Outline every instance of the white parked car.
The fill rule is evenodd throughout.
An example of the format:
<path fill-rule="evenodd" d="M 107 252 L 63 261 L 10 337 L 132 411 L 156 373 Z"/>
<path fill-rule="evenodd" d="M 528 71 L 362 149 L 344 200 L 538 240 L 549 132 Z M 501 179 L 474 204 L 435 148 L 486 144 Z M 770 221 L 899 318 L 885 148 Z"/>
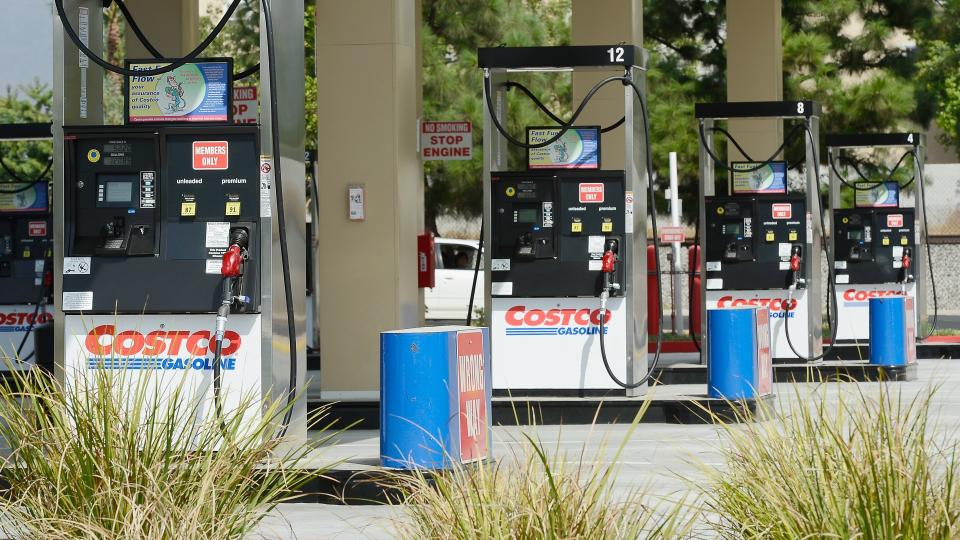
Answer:
<path fill-rule="evenodd" d="M 435 238 L 436 269 L 435 288 L 425 290 L 425 319 L 435 321 L 439 320 L 460 321 L 461 325 L 466 318 L 477 257 L 479 242 L 475 240 L 466 240 L 446 238 Z M 474 298 L 474 317 L 476 317 L 476 309 L 484 305 L 484 279 L 482 260 Z"/>

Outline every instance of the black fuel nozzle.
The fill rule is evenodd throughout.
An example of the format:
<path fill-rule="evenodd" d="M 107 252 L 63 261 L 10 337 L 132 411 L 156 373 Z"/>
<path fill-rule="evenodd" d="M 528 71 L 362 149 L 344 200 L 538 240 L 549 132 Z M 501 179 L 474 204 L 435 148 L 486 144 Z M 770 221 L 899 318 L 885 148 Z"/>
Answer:
<path fill-rule="evenodd" d="M 247 250 L 249 245 L 249 231 L 244 227 L 235 227 L 230 229 L 229 238 L 229 245 L 237 245 L 243 250 Z"/>

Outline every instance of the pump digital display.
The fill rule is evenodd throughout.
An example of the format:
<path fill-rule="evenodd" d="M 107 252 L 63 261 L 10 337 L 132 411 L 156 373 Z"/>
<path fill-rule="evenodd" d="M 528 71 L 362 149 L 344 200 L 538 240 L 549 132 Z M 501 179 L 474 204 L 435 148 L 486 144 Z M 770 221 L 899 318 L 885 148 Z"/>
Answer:
<path fill-rule="evenodd" d="M 722 225 L 722 234 L 727 235 L 735 235 L 739 236 L 742 232 L 742 224 L 738 222 L 739 223 L 726 223 Z"/>
<path fill-rule="evenodd" d="M 104 174 L 98 176 L 97 183 L 97 206 L 108 207 L 114 206 L 125 207 L 129 206 L 133 203 L 134 185 L 139 182 L 133 175 L 125 174 Z"/>
<path fill-rule="evenodd" d="M 161 123 L 232 123 L 232 59 L 226 58 L 200 60 L 186 64 L 169 72 L 158 75 L 126 77 L 125 85 L 126 120 L 128 124 Z M 132 70 L 144 70 L 167 66 L 170 62 L 161 60 L 128 60 L 125 65 Z"/>
<path fill-rule="evenodd" d="M 537 210 L 533 208 L 528 209 L 521 209 L 517 210 L 516 223 L 537 223 Z"/>
<path fill-rule="evenodd" d="M 786 174 L 787 164 L 784 160 L 761 165 L 755 162 L 731 162 L 731 188 L 732 194 L 786 194 Z"/>
<path fill-rule="evenodd" d="M 864 239 L 864 230 L 849 230 L 846 237 L 850 240 L 860 241 Z"/>
<path fill-rule="evenodd" d="M 598 125 L 588 127 L 574 127 L 566 131 L 560 139 L 544 147 L 528 149 L 528 169 L 600 169 L 600 129 Z M 555 127 L 527 127 L 527 138 L 528 144 L 536 144 L 545 142 L 556 136 L 561 130 Z"/>
<path fill-rule="evenodd" d="M 855 206 L 859 208 L 891 207 L 895 208 L 899 206 L 899 184 L 893 180 L 888 182 L 883 182 L 878 185 L 865 182 L 860 182 L 856 183 Z"/>

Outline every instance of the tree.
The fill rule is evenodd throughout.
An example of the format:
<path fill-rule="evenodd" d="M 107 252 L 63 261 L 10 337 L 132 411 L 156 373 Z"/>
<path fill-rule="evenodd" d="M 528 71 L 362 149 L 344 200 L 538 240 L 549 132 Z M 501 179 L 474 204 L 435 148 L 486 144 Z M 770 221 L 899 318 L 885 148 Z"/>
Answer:
<path fill-rule="evenodd" d="M 564 45 L 570 42 L 570 0 L 554 0 L 547 2 L 515 0 L 424 0 L 421 39 L 423 55 L 423 119 L 428 120 L 469 120 L 474 124 L 473 159 L 468 161 L 428 161 L 424 164 L 426 220 L 428 228 L 436 231 L 436 217 L 443 214 L 478 216 L 482 210 L 482 120 L 484 108 L 482 71 L 477 67 L 477 48 L 492 46 Z M 555 114 L 567 118 L 570 113 L 571 88 L 569 75 L 541 73 L 512 77 L 531 89 Z M 526 97 L 510 92 L 505 128 L 521 139 L 527 125 L 553 125 Z M 520 167 L 526 153 L 513 147 L 509 159 L 511 167 Z"/>
<path fill-rule="evenodd" d="M 5 97 L 0 97 L 0 123 L 41 123 L 52 122 L 52 90 L 35 80 L 33 84 L 20 87 L 18 91 L 8 88 Z M 53 148 L 51 140 L 41 141 L 5 141 L 0 144 L 0 159 L 19 178 L 33 180 L 46 170 L 52 157 Z M 16 181 L 0 166 L 0 183 Z"/>
<path fill-rule="evenodd" d="M 940 0 L 936 12 L 936 17 L 931 17 L 928 22 L 918 27 L 918 79 L 922 95 L 921 103 L 927 104 L 925 112 L 934 119 L 943 132 L 940 138 L 940 142 L 953 148 L 960 158 L 960 0 Z"/>
<path fill-rule="evenodd" d="M 784 0 L 782 13 L 784 100 L 814 99 L 822 103 L 821 132 L 877 132 L 908 129 L 916 123 L 924 125 L 927 119 L 922 108 L 917 106 L 920 93 L 913 83 L 916 67 L 911 49 L 897 36 L 907 36 L 931 17 L 932 11 L 928 3 L 906 0 Z M 696 194 L 699 143 L 690 144 L 690 136 L 697 128 L 692 112 L 680 116 L 677 109 L 695 102 L 726 100 L 725 0 L 648 0 L 645 4 L 645 30 L 648 48 L 652 51 L 650 96 L 654 143 L 654 159 L 657 164 L 666 163 L 666 153 L 672 149 L 679 152 L 681 193 Z M 799 136 L 787 151 L 787 161 L 796 162 L 803 154 L 803 140 Z M 657 103 L 665 100 L 669 103 L 676 99 L 676 106 L 658 108 Z M 865 163 L 868 170 L 879 170 L 878 164 Z M 691 219 L 694 208 L 686 208 L 686 216 Z M 826 155 L 820 151 L 821 162 Z"/>

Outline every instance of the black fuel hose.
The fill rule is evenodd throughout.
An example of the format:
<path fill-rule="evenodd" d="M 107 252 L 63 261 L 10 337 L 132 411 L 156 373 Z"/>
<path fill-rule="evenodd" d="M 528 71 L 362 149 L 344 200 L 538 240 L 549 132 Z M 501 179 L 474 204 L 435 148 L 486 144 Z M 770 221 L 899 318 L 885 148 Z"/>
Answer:
<path fill-rule="evenodd" d="M 750 168 L 740 169 L 736 169 L 736 172 L 753 172 L 759 170 L 778 160 L 774 159 L 783 152 L 787 146 L 802 130 L 802 126 L 795 126 L 787 135 L 781 145 L 765 160 L 758 162 L 757 166 Z M 726 163 L 715 154 L 707 143 L 706 138 L 706 129 L 702 119 L 699 123 L 699 135 L 701 146 L 704 150 L 712 159 L 717 167 L 722 170 L 730 170 Z M 747 160 L 754 162 L 741 146 L 729 132 L 721 128 L 716 127 L 708 129 L 709 131 L 724 134 Z"/>
<path fill-rule="evenodd" d="M 924 184 L 925 180 L 922 166 L 920 166 L 920 159 L 914 148 L 912 151 L 919 176 L 919 188 L 921 196 L 924 232 L 924 242 L 926 249 L 928 266 L 930 277 L 934 307 L 933 319 L 929 333 L 919 339 L 926 340 L 936 332 L 938 324 L 938 299 L 929 240 L 929 231 L 927 217 L 926 197 Z"/>
<path fill-rule="evenodd" d="M 847 160 L 848 162 L 863 182 L 871 185 L 862 187 L 848 181 L 838 170 L 832 155 L 828 153 L 828 159 L 831 169 L 843 185 L 856 191 L 868 191 L 882 184 L 887 181 L 892 181 L 892 177 L 899 168 L 907 156 L 913 155 L 913 151 L 911 150 L 904 153 L 893 167 L 888 172 L 886 176 L 888 180 L 875 181 L 868 178 L 864 174 L 859 168 L 854 160 Z M 915 181 L 916 174 L 903 184 L 898 184 L 899 189 L 903 189 L 909 186 Z"/>
<path fill-rule="evenodd" d="M 270 0 L 261 0 L 267 43 L 271 137 L 277 206 L 277 217 L 285 302 L 290 353 L 290 366 L 286 405 L 286 410 L 278 437 L 284 437 L 292 417 L 297 391 L 298 355 L 289 259 L 284 210 L 283 187 L 281 172 L 281 150 L 279 138 L 279 130 L 276 63 L 273 20 Z"/>
<path fill-rule="evenodd" d="M 78 49 L 96 64 L 108 71 L 127 77 L 140 76 L 154 76 L 172 71 L 198 58 L 218 36 L 237 8 L 241 0 L 233 0 L 218 23 L 207 37 L 195 48 L 182 58 L 171 58 L 168 65 L 156 68 L 137 70 L 132 70 L 117 66 L 96 55 L 90 48 L 83 43 L 72 26 L 63 6 L 63 0 L 54 0 L 55 7 L 65 33 Z"/>
<path fill-rule="evenodd" d="M 484 223 L 482 215 L 481 217 L 480 236 L 473 275 L 467 315 L 465 321 L 465 326 L 471 326 L 472 322 L 473 308 L 479 272 L 480 271 L 481 261 L 484 239 Z"/>
<path fill-rule="evenodd" d="M 538 108 L 542 112 L 550 118 L 554 122 L 559 125 L 568 124 L 552 111 L 528 88 L 522 84 L 515 81 L 507 81 L 502 85 L 507 88 L 516 88 L 528 97 Z M 620 126 L 625 122 L 625 116 L 623 116 L 611 125 L 600 128 L 600 133 L 606 133 L 614 130 Z"/>
<path fill-rule="evenodd" d="M 698 208 L 695 219 L 694 236 L 693 244 L 690 249 L 695 250 L 695 256 L 692 264 L 688 264 L 688 316 L 690 327 L 689 333 L 692 342 L 700 355 L 702 356 L 702 345 L 695 332 L 692 316 L 694 308 L 694 286 L 695 276 L 699 274 L 697 270 L 697 263 L 702 256 L 699 243 L 700 225 L 700 213 Z M 696 306 L 698 310 L 702 306 Z M 703 312 L 699 315 L 703 318 Z"/>
<path fill-rule="evenodd" d="M 34 179 L 24 179 L 20 177 L 10 168 L 2 158 L 0 158 L 0 167 L 13 179 L 13 183 L 22 183 L 27 185 L 9 190 L 0 189 L 0 193 L 7 194 L 14 194 L 29 190 L 35 185 L 48 181 L 45 177 L 51 169 L 53 164 L 53 160 L 49 161 L 43 171 L 38 174 Z"/>
<path fill-rule="evenodd" d="M 163 59 L 164 55 L 152 44 L 140 28 L 132 15 L 123 0 L 114 0 L 118 6 L 126 21 L 128 26 L 132 31 L 140 42 L 155 59 Z M 236 81 L 243 79 L 259 71 L 259 63 L 239 72 L 233 74 L 233 80 Z"/>

